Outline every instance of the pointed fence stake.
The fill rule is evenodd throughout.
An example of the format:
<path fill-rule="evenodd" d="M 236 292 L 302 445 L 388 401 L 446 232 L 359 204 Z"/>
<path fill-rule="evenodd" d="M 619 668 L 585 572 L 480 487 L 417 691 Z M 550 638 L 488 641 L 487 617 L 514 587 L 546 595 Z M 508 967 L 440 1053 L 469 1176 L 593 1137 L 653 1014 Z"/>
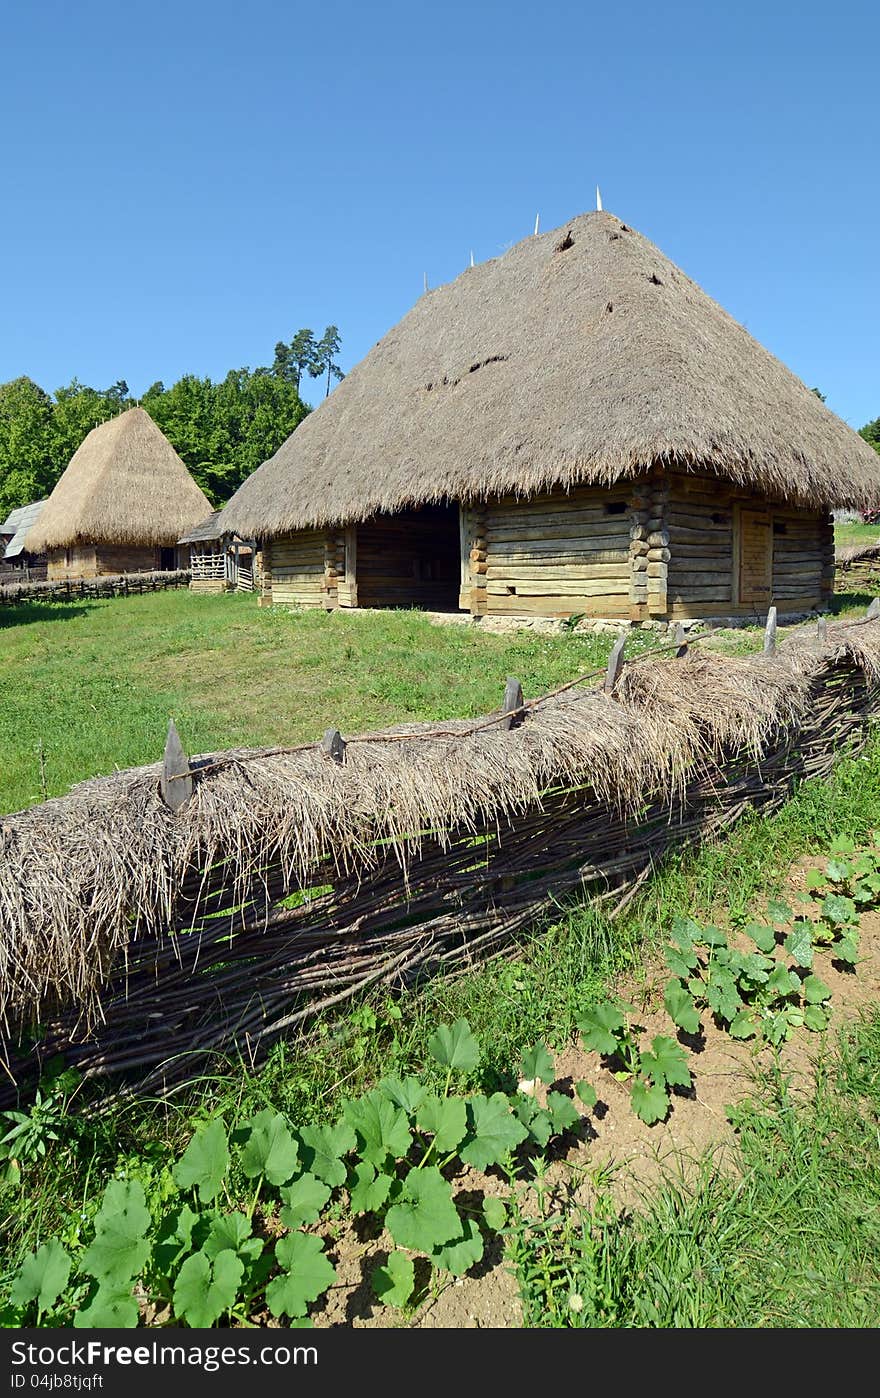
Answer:
<path fill-rule="evenodd" d="M 327 729 L 321 743 L 321 750 L 337 764 L 341 765 L 344 761 L 346 745 L 338 729 Z"/>
<path fill-rule="evenodd" d="M 819 616 L 817 623 L 817 636 L 820 643 L 825 644 L 827 637 L 827 618 L 824 616 Z"/>
<path fill-rule="evenodd" d="M 880 616 L 880 597 L 876 597 L 870 604 L 867 610 L 866 617 L 867 620 L 877 620 Z"/>
<path fill-rule="evenodd" d="M 511 676 L 507 680 L 502 711 L 505 716 L 502 721 L 501 728 L 507 731 L 521 724 L 523 719 L 522 708 L 524 701 L 522 686 L 516 678 Z"/>
<path fill-rule="evenodd" d="M 770 606 L 765 629 L 763 647 L 763 653 L 766 657 L 771 658 L 775 656 L 776 652 L 777 614 L 777 610 L 776 606 Z"/>
<path fill-rule="evenodd" d="M 623 633 L 614 646 L 610 655 L 603 687 L 605 693 L 611 694 L 616 686 L 623 668 L 624 660 L 624 650 L 627 637 Z"/>
<path fill-rule="evenodd" d="M 183 748 L 172 717 L 169 724 L 164 754 L 163 769 L 160 784 L 161 795 L 166 805 L 175 813 L 190 799 L 193 789 L 193 784 L 188 757 Z"/>
<path fill-rule="evenodd" d="M 676 658 L 683 658 L 687 656 L 688 652 L 688 646 L 683 625 L 680 622 L 676 624 L 673 635 L 673 644 L 677 647 L 676 654 Z"/>

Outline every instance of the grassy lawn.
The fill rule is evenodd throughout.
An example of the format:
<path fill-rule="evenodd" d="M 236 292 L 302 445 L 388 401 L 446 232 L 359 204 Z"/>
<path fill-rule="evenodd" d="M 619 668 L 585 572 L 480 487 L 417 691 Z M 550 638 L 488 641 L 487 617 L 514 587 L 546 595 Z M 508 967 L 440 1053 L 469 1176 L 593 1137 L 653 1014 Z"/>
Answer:
<path fill-rule="evenodd" d="M 872 544 L 880 541 L 880 524 L 866 524 L 859 522 L 845 523 L 837 522 L 835 526 L 835 548 L 860 544 Z"/>
<path fill-rule="evenodd" d="M 539 694 L 605 662 L 614 637 L 591 635 L 484 635 L 466 626 L 435 626 L 415 611 L 355 614 L 258 609 L 251 595 L 199 596 L 180 590 L 129 598 L 70 603 L 36 603 L 0 609 L 0 651 L 4 680 L 0 703 L 0 811 L 12 811 L 66 791 L 77 780 L 157 760 L 162 754 L 169 715 L 173 715 L 187 751 L 196 753 L 238 746 L 287 745 L 319 738 L 328 726 L 350 733 L 402 721 L 440 720 L 489 712 L 500 705 L 507 675 L 517 675 L 527 696 Z M 629 650 L 656 643 L 648 632 L 632 639 Z"/>

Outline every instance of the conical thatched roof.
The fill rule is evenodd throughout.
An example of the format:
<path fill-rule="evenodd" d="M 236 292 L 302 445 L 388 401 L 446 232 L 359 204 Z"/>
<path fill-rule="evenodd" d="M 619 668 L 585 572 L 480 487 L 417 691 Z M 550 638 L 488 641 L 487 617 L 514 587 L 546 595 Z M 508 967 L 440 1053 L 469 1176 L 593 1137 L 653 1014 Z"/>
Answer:
<path fill-rule="evenodd" d="M 233 497 L 225 511 L 230 526 L 247 535 L 267 535 L 312 524 L 341 522 L 432 500 L 480 498 L 495 492 L 522 492 L 586 482 L 609 483 L 659 461 L 708 472 L 808 505 L 862 505 L 880 496 L 880 463 L 871 448 L 651 243 L 606 211 L 581 215 L 557 231 L 526 239 L 500 258 L 468 269 L 452 283 L 426 294 Z"/>
<path fill-rule="evenodd" d="M 92 429 L 75 453 L 27 537 L 27 548 L 34 552 L 67 547 L 78 542 L 170 546 L 188 529 L 203 520 L 213 509 L 172 446 L 144 409 L 135 407 Z"/>

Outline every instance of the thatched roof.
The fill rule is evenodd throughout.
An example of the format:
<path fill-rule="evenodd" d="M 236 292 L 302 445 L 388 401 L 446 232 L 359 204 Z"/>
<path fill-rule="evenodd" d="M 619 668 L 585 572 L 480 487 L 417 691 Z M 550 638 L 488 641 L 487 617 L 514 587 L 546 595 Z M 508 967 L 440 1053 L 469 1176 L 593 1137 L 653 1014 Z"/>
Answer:
<path fill-rule="evenodd" d="M 480 498 L 499 492 L 531 493 L 548 487 L 612 482 L 660 461 L 714 474 L 799 503 L 829 506 L 875 502 L 880 495 L 880 463 L 872 449 L 648 240 L 605 211 L 580 216 L 554 232 L 528 238 L 500 258 L 468 269 L 452 283 L 427 293 L 241 488 L 226 507 L 230 524 L 243 534 L 264 536 L 314 524 L 338 523 L 433 500 Z"/>
<path fill-rule="evenodd" d="M 24 541 L 30 529 L 36 522 L 46 502 L 45 499 L 19 507 L 11 512 L 0 527 L 0 536 L 9 536 L 5 551 L 0 546 L 0 558 L 7 560 L 20 556 L 24 551 Z"/>
<path fill-rule="evenodd" d="M 185 545 L 200 542 L 212 541 L 221 538 L 224 532 L 221 522 L 222 510 L 217 510 L 195 527 L 189 530 L 176 541 L 180 545 Z"/>
<path fill-rule="evenodd" d="M 144 409 L 136 406 L 93 429 L 74 454 L 27 539 L 27 549 L 36 552 L 68 547 L 78 542 L 172 546 L 184 531 L 201 521 L 211 512 L 211 505 L 188 472 L 175 450 Z"/>

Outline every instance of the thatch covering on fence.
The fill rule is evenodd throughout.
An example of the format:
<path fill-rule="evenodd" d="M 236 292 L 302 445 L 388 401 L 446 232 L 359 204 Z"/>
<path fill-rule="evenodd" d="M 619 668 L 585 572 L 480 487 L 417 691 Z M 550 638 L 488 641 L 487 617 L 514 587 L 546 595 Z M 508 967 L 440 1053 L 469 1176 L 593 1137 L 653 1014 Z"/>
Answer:
<path fill-rule="evenodd" d="M 170 443 L 145 410 L 137 406 L 95 427 L 81 443 L 26 538 L 27 549 L 36 552 L 68 547 L 81 541 L 93 543 L 170 546 L 188 529 L 204 520 L 211 512 L 211 505 Z"/>
<path fill-rule="evenodd" d="M 710 473 L 808 507 L 873 504 L 880 498 L 880 462 L 870 446 L 648 240 L 605 211 L 582 215 L 556 231 L 525 239 L 501 257 L 466 270 L 454 282 L 427 293 L 235 494 L 224 511 L 230 527 L 247 536 L 269 536 L 305 527 L 366 519 L 374 514 L 445 499 L 468 501 L 510 491 L 523 494 L 584 483 L 609 484 L 661 464 Z"/>
<path fill-rule="evenodd" d="M 847 568 L 856 563 L 873 561 L 880 558 L 880 538 L 876 542 L 848 545 L 838 548 L 835 552 L 835 563 L 837 567 Z"/>
<path fill-rule="evenodd" d="M 114 1005 L 103 1031 L 124 1022 L 132 1039 L 123 1062 L 155 1062 L 144 1043 L 164 1026 L 172 1053 L 210 1024 L 209 1042 L 229 1043 L 239 1022 L 210 975 L 237 981 L 240 1017 L 266 1034 L 267 1005 L 279 1004 L 271 1032 L 307 1013 L 286 1013 L 302 993 L 300 957 L 314 980 L 321 967 L 339 999 L 354 956 L 368 982 L 394 953 L 422 964 L 437 926 L 479 929 L 483 941 L 505 916 L 498 877 L 525 871 L 505 926 L 519 926 L 559 891 L 645 864 L 677 834 L 705 827 L 693 813 L 694 792 L 714 810 L 729 793 L 733 817 L 757 798 L 749 792 L 782 793 L 795 774 L 813 770 L 791 756 L 811 724 L 823 763 L 880 695 L 880 622 L 868 621 L 790 637 L 774 659 L 691 652 L 684 658 L 648 657 L 626 665 L 613 693 L 573 688 L 530 702 L 520 725 L 508 731 L 494 718 L 405 727 L 349 739 L 340 765 L 318 746 L 230 752 L 193 760 L 194 795 L 175 816 L 160 797 L 160 764 L 85 782 L 63 797 L 0 820 L 0 1010 L 5 1038 L 57 1014 L 63 1024 L 49 1044 L 82 1042 Z M 294 891 L 307 893 L 303 907 L 285 912 L 278 900 Z M 308 891 L 331 884 L 335 890 L 310 906 Z M 638 848 L 652 802 L 654 835 Z M 189 1023 L 202 1000 L 198 1029 Z M 412 926 L 418 908 L 429 921 Z M 102 1048 L 95 1071 L 110 1060 Z"/>

